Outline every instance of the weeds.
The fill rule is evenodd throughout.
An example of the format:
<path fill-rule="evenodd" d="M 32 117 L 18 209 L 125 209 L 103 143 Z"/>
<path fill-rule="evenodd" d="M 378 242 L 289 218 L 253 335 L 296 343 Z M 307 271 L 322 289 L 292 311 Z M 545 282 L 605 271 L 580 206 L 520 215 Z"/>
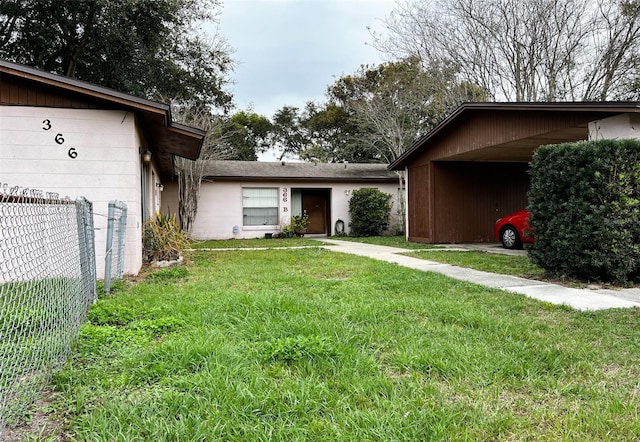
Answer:
<path fill-rule="evenodd" d="M 640 340 L 640 314 L 636 309 L 582 313 L 512 294 L 372 260 L 311 248 L 294 250 L 195 252 L 186 278 L 146 280 L 96 304 L 77 344 L 75 356 L 53 380 L 61 400 L 54 405 L 68 423 L 63 431 L 75 440 L 105 441 L 278 440 L 609 440 L 636 440 L 640 430 L 638 391 Z"/>
<path fill-rule="evenodd" d="M 303 360 L 319 360 L 325 358 L 332 358 L 337 354 L 334 345 L 325 337 L 315 335 L 313 336 L 300 336 L 280 338 L 269 341 L 263 344 L 264 348 L 264 352 L 268 360 L 273 361 L 280 361 L 288 363 L 297 362 Z"/>

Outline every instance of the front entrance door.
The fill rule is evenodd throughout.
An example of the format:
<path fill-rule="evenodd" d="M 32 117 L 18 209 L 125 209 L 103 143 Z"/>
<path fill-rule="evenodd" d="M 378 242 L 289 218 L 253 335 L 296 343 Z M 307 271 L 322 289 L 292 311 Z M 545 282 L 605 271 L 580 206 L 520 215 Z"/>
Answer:
<path fill-rule="evenodd" d="M 309 217 L 309 224 L 307 230 L 308 234 L 327 234 L 327 193 L 325 190 L 317 189 L 312 190 L 303 190 L 302 195 L 302 209 Z"/>

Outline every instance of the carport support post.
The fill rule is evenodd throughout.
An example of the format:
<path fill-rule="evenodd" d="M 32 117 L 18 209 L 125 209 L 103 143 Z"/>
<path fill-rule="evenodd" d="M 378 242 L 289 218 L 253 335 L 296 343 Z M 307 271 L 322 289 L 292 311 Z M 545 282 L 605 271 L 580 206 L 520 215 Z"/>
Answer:
<path fill-rule="evenodd" d="M 104 291 L 106 294 L 110 293 L 111 267 L 112 265 L 112 259 L 113 247 L 112 248 L 113 237 L 114 223 L 115 201 L 110 201 L 108 207 L 107 227 L 106 244 L 105 265 L 104 284 Z"/>

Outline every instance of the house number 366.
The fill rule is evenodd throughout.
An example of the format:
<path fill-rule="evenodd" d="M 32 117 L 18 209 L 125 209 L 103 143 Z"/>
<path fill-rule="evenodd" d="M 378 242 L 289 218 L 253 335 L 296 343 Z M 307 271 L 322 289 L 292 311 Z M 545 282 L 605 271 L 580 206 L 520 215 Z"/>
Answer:
<path fill-rule="evenodd" d="M 284 187 L 283 189 L 282 187 L 282 201 L 283 203 L 287 203 L 288 201 L 288 188 Z M 288 211 L 288 207 L 285 205 L 283 205 L 283 212 L 287 212 Z"/>
<path fill-rule="evenodd" d="M 42 121 L 43 127 L 41 128 L 45 131 L 50 131 L 53 127 L 50 119 L 46 119 Z M 62 145 L 66 142 L 62 133 L 57 133 L 54 138 L 54 140 L 58 145 Z M 77 158 L 78 154 L 75 147 L 69 148 L 67 153 L 69 157 L 73 159 Z"/>

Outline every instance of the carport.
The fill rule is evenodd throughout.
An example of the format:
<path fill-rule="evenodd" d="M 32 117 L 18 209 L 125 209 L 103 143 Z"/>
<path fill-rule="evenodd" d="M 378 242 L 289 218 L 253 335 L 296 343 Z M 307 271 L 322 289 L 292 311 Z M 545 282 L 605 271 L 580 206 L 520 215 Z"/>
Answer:
<path fill-rule="evenodd" d="M 467 103 L 460 106 L 445 120 L 430 132 L 418 140 L 400 157 L 388 166 L 392 170 L 405 170 L 407 174 L 407 236 L 410 241 L 430 243 L 468 243 L 493 241 L 493 225 L 498 218 L 526 207 L 529 186 L 528 165 L 536 148 L 542 145 L 585 140 L 592 138 L 634 137 L 634 122 L 640 128 L 640 102 L 555 102 L 551 103 Z"/>

